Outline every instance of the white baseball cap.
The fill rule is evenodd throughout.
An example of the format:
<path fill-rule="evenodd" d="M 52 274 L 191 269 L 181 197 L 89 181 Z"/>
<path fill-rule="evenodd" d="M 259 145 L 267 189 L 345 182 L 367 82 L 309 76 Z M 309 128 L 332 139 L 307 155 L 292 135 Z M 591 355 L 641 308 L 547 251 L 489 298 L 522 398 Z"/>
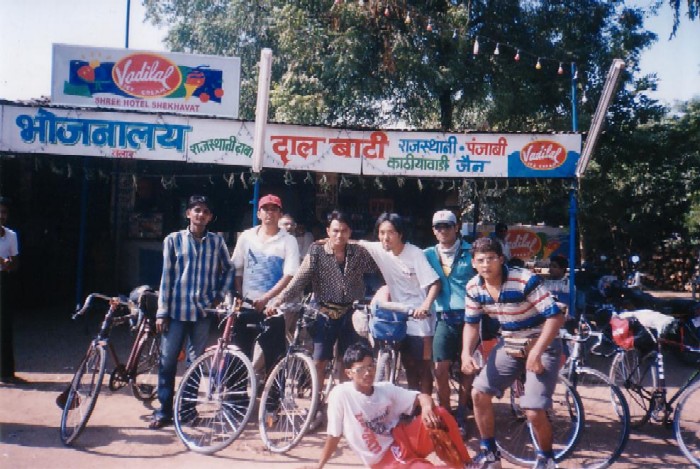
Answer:
<path fill-rule="evenodd" d="M 448 210 L 439 210 L 433 215 L 432 224 L 434 226 L 438 224 L 444 223 L 453 225 L 457 225 L 457 220 L 455 214 Z"/>

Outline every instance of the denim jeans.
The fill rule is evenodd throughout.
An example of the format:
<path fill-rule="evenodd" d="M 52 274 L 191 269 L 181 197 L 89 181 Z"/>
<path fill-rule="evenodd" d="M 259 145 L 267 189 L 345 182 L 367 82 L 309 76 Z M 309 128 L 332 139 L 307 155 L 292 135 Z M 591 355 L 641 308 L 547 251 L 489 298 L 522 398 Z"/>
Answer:
<path fill-rule="evenodd" d="M 161 341 L 161 357 L 159 367 L 158 390 L 158 398 L 162 407 L 154 413 L 157 418 L 173 418 L 174 383 L 177 370 L 178 357 L 186 339 L 189 339 L 187 363 L 189 364 L 202 354 L 207 344 L 211 321 L 210 316 L 193 321 L 180 321 L 171 318 L 167 332 L 163 333 Z"/>

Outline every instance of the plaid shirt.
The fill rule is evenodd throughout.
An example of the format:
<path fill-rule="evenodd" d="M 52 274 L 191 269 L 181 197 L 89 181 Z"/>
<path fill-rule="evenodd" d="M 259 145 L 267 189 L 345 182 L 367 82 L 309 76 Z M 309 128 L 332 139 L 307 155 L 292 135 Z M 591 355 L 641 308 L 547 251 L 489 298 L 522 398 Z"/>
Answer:
<path fill-rule="evenodd" d="M 210 307 L 215 300 L 221 300 L 228 291 L 232 289 L 234 274 L 234 268 L 230 261 L 228 249 L 222 237 L 207 231 L 201 241 L 196 240 L 188 229 L 169 234 L 163 242 L 163 270 L 159 293 L 157 318 L 169 317 L 181 321 L 195 321 L 204 315 L 203 308 Z"/>
<path fill-rule="evenodd" d="M 356 300 L 363 300 L 365 295 L 364 273 L 379 273 L 378 267 L 366 249 L 356 244 L 348 244 L 346 248 L 346 256 L 342 271 L 337 261 L 329 241 L 323 245 L 312 245 L 309 252 L 305 257 L 299 269 L 287 287 L 280 293 L 279 300 L 283 302 L 295 301 L 302 295 L 306 286 L 311 283 L 314 296 L 317 301 L 344 304 L 351 303 Z"/>
<path fill-rule="evenodd" d="M 541 278 L 526 269 L 516 268 L 509 268 L 503 265 L 503 281 L 498 299 L 494 300 L 488 292 L 483 279 L 480 275 L 476 275 L 467 283 L 465 303 L 465 323 L 478 324 L 484 314 L 494 317 L 500 321 L 504 336 L 533 336 L 539 333 L 545 320 L 560 313 L 560 309 L 556 305 L 550 292 L 543 286 Z"/>

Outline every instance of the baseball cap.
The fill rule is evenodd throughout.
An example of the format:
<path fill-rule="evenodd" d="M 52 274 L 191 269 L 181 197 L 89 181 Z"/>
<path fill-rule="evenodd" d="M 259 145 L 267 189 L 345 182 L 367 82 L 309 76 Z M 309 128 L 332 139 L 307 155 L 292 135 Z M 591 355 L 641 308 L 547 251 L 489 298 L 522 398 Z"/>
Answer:
<path fill-rule="evenodd" d="M 266 205 L 270 205 L 270 204 L 278 206 L 281 210 L 282 204 L 280 198 L 275 195 L 271 194 L 267 195 L 263 196 L 259 201 L 258 207 L 259 209 Z"/>
<path fill-rule="evenodd" d="M 451 211 L 447 210 L 439 210 L 433 215 L 432 224 L 434 226 L 438 224 L 444 223 L 453 225 L 457 224 L 456 216 Z"/>

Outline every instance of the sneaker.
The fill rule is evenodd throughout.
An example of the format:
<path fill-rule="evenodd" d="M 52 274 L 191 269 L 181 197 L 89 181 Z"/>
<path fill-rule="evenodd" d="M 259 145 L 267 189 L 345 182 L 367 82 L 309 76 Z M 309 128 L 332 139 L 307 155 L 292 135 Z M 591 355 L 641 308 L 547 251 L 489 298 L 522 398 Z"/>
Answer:
<path fill-rule="evenodd" d="M 469 469 L 501 469 L 502 467 L 500 458 L 500 454 L 497 450 L 496 452 L 487 450 L 485 448 L 481 448 L 480 453 L 473 459 L 471 463 L 467 464 L 465 467 Z"/>
<path fill-rule="evenodd" d="M 316 414 L 310 423 L 308 430 L 309 432 L 313 432 L 317 430 L 323 424 L 324 420 L 324 414 L 322 410 L 317 410 Z"/>
<path fill-rule="evenodd" d="M 533 468 L 536 469 L 554 469 L 558 468 L 558 467 L 554 459 L 550 458 L 540 455 L 538 455 Z"/>

